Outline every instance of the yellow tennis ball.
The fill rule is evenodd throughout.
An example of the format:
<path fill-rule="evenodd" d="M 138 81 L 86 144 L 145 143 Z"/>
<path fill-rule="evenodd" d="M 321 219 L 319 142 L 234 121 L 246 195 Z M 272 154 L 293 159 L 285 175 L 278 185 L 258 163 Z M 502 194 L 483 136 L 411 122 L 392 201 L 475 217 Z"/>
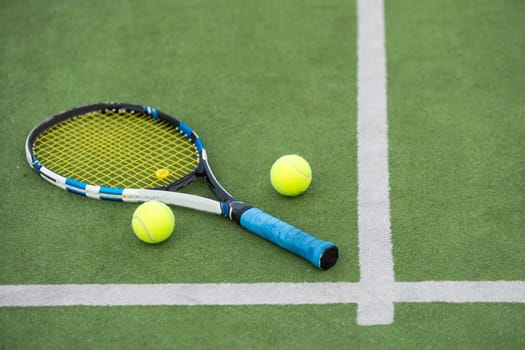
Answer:
<path fill-rule="evenodd" d="M 270 176 L 272 185 L 276 191 L 283 195 L 290 196 L 296 196 L 301 194 L 307 190 L 312 180 L 312 173 L 310 165 L 305 159 L 298 155 L 285 155 L 278 159 L 273 165 L 271 169 Z"/>
<path fill-rule="evenodd" d="M 156 244 L 164 241 L 169 238 L 173 231 L 175 226 L 175 218 L 173 212 L 166 204 L 153 200 L 141 204 L 134 212 L 132 220 L 132 227 L 135 234 L 139 239 L 147 243 Z"/>

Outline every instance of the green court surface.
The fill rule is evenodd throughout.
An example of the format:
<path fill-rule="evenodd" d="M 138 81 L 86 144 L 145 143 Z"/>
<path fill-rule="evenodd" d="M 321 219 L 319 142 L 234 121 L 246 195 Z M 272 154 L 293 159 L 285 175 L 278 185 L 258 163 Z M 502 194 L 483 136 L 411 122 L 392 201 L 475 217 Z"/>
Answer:
<path fill-rule="evenodd" d="M 1 218 L 0 285 L 328 282 L 359 283 L 357 131 L 357 1 L 343 0 L 269 1 L 212 0 L 18 1 L 0 0 L 1 160 Z M 385 16 L 388 92 L 388 128 L 392 245 L 396 281 L 525 281 L 525 44 L 525 1 L 385 0 Z M 525 348 L 525 303 L 412 303 L 396 303 L 394 323 L 381 326 L 358 326 L 356 303 L 305 305 L 185 306 L 104 306 L 0 307 L 0 349 L 114 349 L 119 348 L 138 349 L 320 349 Z M 182 119 L 201 135 L 216 177 L 235 196 L 340 247 L 340 258 L 334 267 L 324 272 L 220 217 L 174 207 L 177 224 L 173 237 L 155 247 L 138 241 L 131 230 L 131 216 L 137 205 L 90 200 L 61 191 L 35 175 L 25 160 L 24 141 L 31 128 L 51 114 L 80 105 L 112 101 L 150 105 Z M 269 169 L 278 156 L 291 153 L 302 154 L 314 169 L 312 187 L 298 198 L 284 198 L 271 189 Z M 185 192 L 209 195 L 204 182 L 185 187 Z"/>
<path fill-rule="evenodd" d="M 525 275 L 525 214 L 525 105 L 523 98 L 525 67 L 521 62 L 524 51 L 520 31 L 525 13 L 525 4 L 515 1 L 427 1 L 424 5 L 406 1 L 388 1 L 386 5 L 387 13 L 399 13 L 403 16 L 387 16 L 387 40 L 388 54 L 391 187 L 393 234 L 397 280 L 525 280 Z"/>

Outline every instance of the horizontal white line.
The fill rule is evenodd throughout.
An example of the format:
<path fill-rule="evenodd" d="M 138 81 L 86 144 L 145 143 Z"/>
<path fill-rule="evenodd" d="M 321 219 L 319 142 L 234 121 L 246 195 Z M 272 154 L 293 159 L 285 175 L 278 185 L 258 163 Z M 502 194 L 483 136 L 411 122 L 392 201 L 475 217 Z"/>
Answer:
<path fill-rule="evenodd" d="M 57 306 L 78 305 L 107 306 L 130 305 L 250 305 L 273 304 L 312 304 L 345 303 L 356 302 L 359 298 L 356 284 L 348 283 L 296 283 L 212 284 L 92 284 L 70 285 L 8 285 L 0 286 L 0 306 Z"/>
<path fill-rule="evenodd" d="M 372 303 L 377 301 L 377 297 L 366 285 L 359 283 L 336 282 L 338 283 L 252 283 L 230 284 L 226 283 L 212 284 L 84 284 L 44 285 L 0 285 L 0 307 L 29 307 L 82 305 L 87 306 L 176 305 L 194 306 L 199 305 L 294 305 L 309 304 Z M 387 293 L 381 293 L 386 302 L 431 302 L 470 303 L 474 302 L 525 303 L 525 281 L 493 281 L 474 282 L 430 281 L 428 282 L 395 282 L 390 285 Z"/>
<path fill-rule="evenodd" d="M 398 282 L 394 284 L 393 300 L 397 302 L 437 302 L 458 303 L 485 302 L 489 303 L 494 302 L 525 303 L 525 281 L 483 281 L 479 282 L 471 281 L 428 281 L 424 282 Z"/>

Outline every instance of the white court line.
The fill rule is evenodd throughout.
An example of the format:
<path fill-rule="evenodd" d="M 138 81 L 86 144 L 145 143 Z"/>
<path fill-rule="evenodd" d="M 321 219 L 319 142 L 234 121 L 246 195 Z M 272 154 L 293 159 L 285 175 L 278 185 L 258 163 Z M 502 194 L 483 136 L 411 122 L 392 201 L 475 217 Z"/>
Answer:
<path fill-rule="evenodd" d="M 199 284 L 75 284 L 53 285 L 0 285 L 0 307 L 97 306 L 134 306 L 171 305 L 187 306 L 206 305 L 230 305 L 234 306 L 253 305 L 292 305 L 370 303 L 370 299 L 376 297 L 369 294 L 367 288 L 360 283 L 334 282 L 336 283 L 250 283 L 230 284 L 226 283 L 212 284 L 205 283 Z M 385 295 L 391 302 L 423 303 L 432 302 L 465 303 L 481 302 L 516 303 L 525 303 L 525 281 L 515 281 L 471 282 L 466 281 L 427 281 L 423 282 L 394 282 Z"/>
<path fill-rule="evenodd" d="M 394 268 L 391 238 L 389 185 L 387 109 L 385 37 L 383 0 L 357 0 L 358 22 L 358 117 L 358 224 L 360 281 L 373 297 L 358 304 L 358 323 L 363 325 L 372 324 L 391 324 L 394 318 L 394 304 L 387 296 L 394 281 Z"/>
<path fill-rule="evenodd" d="M 459 303 L 485 302 L 488 303 L 525 303 L 525 281 L 425 281 L 423 282 L 396 282 L 393 286 L 393 300 L 397 302 L 436 302 Z"/>

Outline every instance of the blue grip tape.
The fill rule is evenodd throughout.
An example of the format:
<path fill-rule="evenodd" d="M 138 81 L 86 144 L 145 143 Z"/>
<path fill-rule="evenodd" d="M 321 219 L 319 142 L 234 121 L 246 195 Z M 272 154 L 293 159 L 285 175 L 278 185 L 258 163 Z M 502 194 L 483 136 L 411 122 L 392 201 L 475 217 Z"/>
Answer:
<path fill-rule="evenodd" d="M 242 214 L 240 221 L 240 225 L 244 228 L 260 236 L 297 255 L 302 257 L 312 263 L 316 267 L 321 268 L 320 262 L 323 252 L 334 245 L 333 243 L 324 241 L 314 237 L 274 217 L 257 208 L 250 208 Z"/>

